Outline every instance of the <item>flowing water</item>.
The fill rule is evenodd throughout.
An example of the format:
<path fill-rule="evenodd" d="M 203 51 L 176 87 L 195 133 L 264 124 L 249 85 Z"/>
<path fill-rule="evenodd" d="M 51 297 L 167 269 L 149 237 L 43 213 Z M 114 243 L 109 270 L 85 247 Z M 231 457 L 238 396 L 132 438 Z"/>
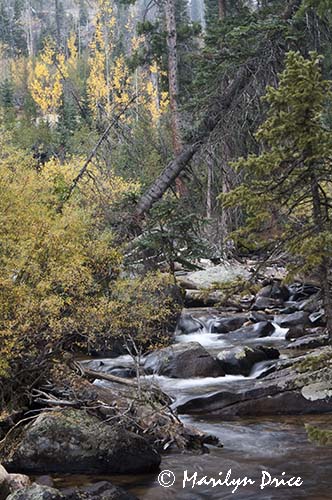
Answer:
<path fill-rule="evenodd" d="M 202 455 L 170 453 L 163 456 L 161 470 L 172 471 L 161 477 L 167 482 L 175 478 L 174 484 L 169 487 L 161 487 L 158 481 L 158 474 L 137 476 L 113 476 L 109 478 L 116 484 L 123 486 L 143 500 L 162 500 L 175 499 L 184 500 L 207 499 L 259 499 L 264 500 L 273 499 L 294 500 L 298 499 L 315 500 L 332 499 L 332 447 L 324 447 L 308 441 L 304 425 L 308 423 L 332 427 L 332 415 L 261 418 L 236 418 L 226 421 L 213 419 L 207 414 L 197 419 L 186 415 L 180 417 L 186 425 L 193 425 L 205 432 L 217 436 L 223 444 L 223 448 L 210 447 L 210 452 Z M 150 376 L 145 378 L 152 380 L 174 399 L 174 405 L 194 397 L 215 392 L 227 387 L 240 387 L 242 382 L 257 378 L 273 361 L 256 364 L 249 377 L 231 375 L 215 378 L 172 379 L 162 376 Z M 210 314 L 205 318 L 199 320 L 199 329 L 189 334 L 176 333 L 175 342 L 199 342 L 210 352 L 215 354 L 226 348 L 243 344 L 243 339 L 231 334 L 223 335 L 211 333 L 215 316 Z M 276 329 L 273 335 L 267 338 L 249 338 L 250 345 L 260 344 L 275 345 L 281 352 L 283 357 L 289 355 L 283 349 L 286 330 L 275 325 Z M 301 477 L 302 486 L 276 486 L 267 485 L 261 490 L 262 474 L 268 483 L 268 478 L 287 479 Z M 113 359 L 104 360 L 105 366 L 130 366 L 132 361 L 128 355 Z M 213 487 L 210 478 L 219 479 L 220 483 Z M 245 477 L 255 483 L 244 485 Z M 101 478 L 84 478 L 84 481 L 95 480 Z M 236 488 L 236 480 L 242 483 Z M 184 478 L 188 479 L 183 487 Z M 224 481 L 228 473 L 228 482 Z M 206 475 L 206 479 L 197 484 Z M 75 482 L 75 478 L 71 478 L 70 482 Z"/>

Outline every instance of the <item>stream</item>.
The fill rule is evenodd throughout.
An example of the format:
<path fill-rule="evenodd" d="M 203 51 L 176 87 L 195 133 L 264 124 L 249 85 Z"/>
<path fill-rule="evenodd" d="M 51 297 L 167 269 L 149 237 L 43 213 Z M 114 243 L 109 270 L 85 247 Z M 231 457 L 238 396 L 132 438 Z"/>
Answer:
<path fill-rule="evenodd" d="M 142 500 L 191 499 L 278 499 L 291 500 L 295 499 L 320 500 L 332 498 L 332 459 L 331 448 L 309 442 L 304 426 L 306 423 L 317 424 L 331 424 L 331 415 L 279 416 L 266 418 L 234 418 L 230 420 L 215 420 L 207 414 L 196 418 L 188 415 L 180 415 L 183 423 L 194 426 L 207 433 L 217 436 L 223 444 L 222 448 L 210 446 L 210 452 L 203 455 L 172 453 L 164 454 L 160 470 L 172 471 L 176 479 L 171 487 L 163 487 L 158 484 L 158 475 L 124 476 L 111 476 L 110 480 L 135 494 Z M 162 390 L 172 397 L 174 406 L 194 397 L 212 393 L 225 388 L 238 386 L 246 380 L 258 378 L 274 361 L 265 361 L 255 364 L 248 378 L 241 375 L 228 375 L 216 378 L 210 377 L 203 378 L 177 379 L 153 375 L 144 377 L 160 386 Z M 226 348 L 243 344 L 243 340 L 231 334 L 221 335 L 211 333 L 211 326 L 216 318 L 210 311 L 206 316 L 200 330 L 187 334 L 176 331 L 175 342 L 198 342 L 214 355 Z M 205 476 L 224 480 L 230 469 L 229 481 L 247 476 L 254 484 L 241 485 L 233 492 L 234 486 L 225 484 L 213 487 L 209 484 L 196 485 L 192 489 L 193 481 L 188 480 L 184 489 L 183 482 L 185 469 L 189 478 L 197 471 L 197 481 Z M 270 337 L 246 339 L 246 345 L 270 345 L 278 348 L 283 359 L 291 353 L 282 348 L 286 345 L 285 336 L 286 330 L 275 325 L 276 330 Z M 303 483 L 300 487 L 279 486 L 278 488 L 268 485 L 261 490 L 262 471 L 266 471 L 273 477 L 281 478 L 300 477 Z M 102 360 L 107 367 L 132 366 L 131 356 L 121 356 L 117 358 Z M 97 380 L 96 383 L 107 386 L 107 382 Z M 79 479 L 71 477 L 71 481 L 78 483 Z M 94 481 L 99 478 L 89 478 Z"/>

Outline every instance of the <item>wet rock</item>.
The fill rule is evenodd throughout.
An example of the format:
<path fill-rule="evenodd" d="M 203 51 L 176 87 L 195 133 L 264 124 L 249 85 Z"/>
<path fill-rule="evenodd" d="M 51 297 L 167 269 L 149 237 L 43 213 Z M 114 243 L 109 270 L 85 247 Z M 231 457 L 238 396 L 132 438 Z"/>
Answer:
<path fill-rule="evenodd" d="M 5 468 L 1 465 L 0 466 L 0 500 L 5 500 L 7 497 L 10 491 L 8 482 L 9 476 L 9 475 Z"/>
<path fill-rule="evenodd" d="M 320 298 L 320 293 L 317 293 L 298 303 L 298 309 L 304 311 L 311 313 L 313 313 L 316 311 L 320 310 L 322 305 L 322 301 Z"/>
<path fill-rule="evenodd" d="M 285 315 L 278 315 L 275 317 L 275 321 L 280 327 L 284 328 L 288 328 L 294 326 L 302 325 L 303 326 L 311 326 L 311 324 L 308 313 L 304 311 L 298 311 L 296 312 L 291 314 Z"/>
<path fill-rule="evenodd" d="M 64 500 L 66 497 L 56 489 L 36 484 L 33 484 L 32 486 L 19 490 L 11 494 L 6 500 Z"/>
<path fill-rule="evenodd" d="M 137 500 L 137 497 L 125 491 L 121 488 L 115 486 L 111 483 L 107 481 L 101 481 L 94 484 L 88 486 L 77 488 L 72 488 L 63 490 L 62 492 L 65 496 L 66 500 L 123 500 Z"/>
<path fill-rule="evenodd" d="M 259 296 L 258 296 L 255 301 L 252 307 L 253 310 L 261 310 L 277 308 L 282 306 L 283 305 L 283 301 L 279 299 L 275 299 L 267 297 Z"/>
<path fill-rule="evenodd" d="M 312 334 L 304 336 L 290 343 L 286 348 L 289 349 L 313 349 L 318 347 L 327 346 L 329 342 L 329 335 L 324 333 L 319 335 L 315 334 Z"/>
<path fill-rule="evenodd" d="M 246 326 L 234 331 L 229 334 L 232 339 L 239 339 L 243 338 L 244 342 L 246 338 L 260 338 L 269 336 L 273 333 L 275 329 L 272 323 L 268 321 L 264 321 L 262 322 L 254 323 L 254 324 Z"/>
<path fill-rule="evenodd" d="M 302 357 L 300 366 L 297 362 L 283 364 L 273 372 L 261 379 L 241 381 L 241 385 L 232 388 L 226 384 L 219 392 L 191 399 L 176 408 L 179 413 L 187 413 L 198 415 L 207 413 L 212 417 L 224 418 L 238 416 L 267 416 L 271 415 L 323 413 L 332 411 L 332 371 L 331 360 L 332 352 L 330 348 L 323 348 L 323 350 L 318 350 L 306 357 Z M 303 359 L 309 359 L 308 368 L 304 368 Z M 312 358 L 316 359 L 315 363 Z"/>
<path fill-rule="evenodd" d="M 288 300 L 289 296 L 289 291 L 287 287 L 282 285 L 281 285 L 279 281 L 275 281 L 271 283 L 266 285 L 257 293 L 257 297 L 262 297 L 276 299 L 284 301 Z"/>
<path fill-rule="evenodd" d="M 150 472 L 158 469 L 160 462 L 160 456 L 145 439 L 122 428 L 109 425 L 81 410 L 62 410 L 40 415 L 34 422 L 28 425 L 14 438 L 6 443 L 6 448 L 1 451 L 3 462 L 8 471 L 20 471 L 34 474 L 55 473 L 81 473 L 92 474 L 133 473 Z"/>
<path fill-rule="evenodd" d="M 258 311 L 251 311 L 249 318 L 251 321 L 256 323 L 260 322 L 273 321 L 274 317 L 272 314 L 268 314 L 264 312 Z"/>
<path fill-rule="evenodd" d="M 273 348 L 260 346 L 256 347 L 251 347 L 246 346 L 242 347 L 237 347 L 223 351 L 217 356 L 222 368 L 226 374 L 235 374 L 233 375 L 241 374 L 247 376 L 249 375 L 255 363 L 272 359 L 277 359 L 279 356 L 279 351 Z"/>
<path fill-rule="evenodd" d="M 318 293 L 320 289 L 316 286 L 311 284 L 305 283 L 294 283 L 288 287 L 290 295 L 289 300 L 295 301 L 299 301 L 299 300 L 308 298 L 310 296 Z"/>
<path fill-rule="evenodd" d="M 307 335 L 307 331 L 305 330 L 304 325 L 294 325 L 296 326 L 291 326 L 285 336 L 285 339 L 288 340 L 293 340 Z"/>
<path fill-rule="evenodd" d="M 215 377 L 224 375 L 224 374 L 217 360 L 210 355 L 199 343 L 195 342 L 175 344 L 171 346 L 154 352 L 147 356 L 144 365 L 144 369 L 146 373 L 151 374 L 163 375 L 173 378 L 209 377 Z"/>
<path fill-rule="evenodd" d="M 215 322 L 212 328 L 212 333 L 228 333 L 235 330 L 239 329 L 248 319 L 246 315 L 235 315 L 233 316 L 227 317 L 219 319 Z"/>
<path fill-rule="evenodd" d="M 198 331 L 203 328 L 203 324 L 196 318 L 193 317 L 189 314 L 182 314 L 178 322 L 177 327 L 177 331 L 178 331 L 183 334 L 190 334 L 195 332 Z"/>

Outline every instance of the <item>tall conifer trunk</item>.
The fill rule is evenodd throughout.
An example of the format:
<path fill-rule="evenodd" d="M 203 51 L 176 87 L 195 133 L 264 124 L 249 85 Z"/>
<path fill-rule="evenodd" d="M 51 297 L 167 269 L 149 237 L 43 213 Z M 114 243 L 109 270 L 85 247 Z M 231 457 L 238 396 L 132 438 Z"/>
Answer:
<path fill-rule="evenodd" d="M 175 157 L 181 153 L 183 145 L 181 139 L 181 121 L 179 109 L 178 98 L 179 93 L 178 72 L 177 43 L 177 32 L 175 10 L 175 0 L 164 0 L 167 35 L 168 61 L 169 101 L 170 99 L 171 122 L 172 134 L 173 152 Z M 180 177 L 176 177 L 176 183 L 177 191 L 180 196 L 185 194 L 186 191 L 183 182 Z"/>

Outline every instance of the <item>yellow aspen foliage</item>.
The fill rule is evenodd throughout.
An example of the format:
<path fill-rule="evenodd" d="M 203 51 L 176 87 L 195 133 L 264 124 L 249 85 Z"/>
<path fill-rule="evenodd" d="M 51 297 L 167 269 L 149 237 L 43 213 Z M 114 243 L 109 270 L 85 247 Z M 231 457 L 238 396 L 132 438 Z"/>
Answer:
<path fill-rule="evenodd" d="M 29 85 L 32 97 L 44 116 L 51 113 L 55 113 L 60 106 L 63 90 L 63 78 L 67 77 L 67 72 L 64 55 L 56 53 L 54 43 L 51 39 L 48 39 L 45 44 L 44 48 L 36 62 L 32 70 Z"/>
<path fill-rule="evenodd" d="M 49 368 L 60 358 L 63 351 L 87 350 L 111 345 L 125 334 L 134 338 L 138 344 L 147 347 L 150 343 L 165 340 L 168 321 L 174 314 L 174 305 L 169 292 L 172 281 L 163 274 L 150 274 L 146 278 L 128 279 L 121 278 L 122 254 L 114 241 L 109 222 L 105 218 L 105 208 L 101 209 L 103 201 L 111 213 L 118 202 L 139 187 L 135 184 L 116 176 L 103 174 L 97 167 L 63 207 L 61 213 L 57 210 L 61 190 L 66 190 L 81 168 L 81 159 L 75 158 L 64 166 L 52 159 L 40 172 L 35 168 L 34 161 L 30 156 L 11 146 L 7 134 L 0 134 L 0 141 L 0 326 L 0 383 L 7 377 L 23 385 L 33 382 L 25 378 L 18 381 L 15 377 L 22 373 L 27 377 L 33 367 L 39 366 L 46 361 Z"/>
<path fill-rule="evenodd" d="M 67 41 L 68 53 L 69 51 L 68 64 L 69 66 L 74 68 L 77 66 L 78 58 L 78 51 L 76 45 L 77 40 L 76 33 L 72 32 L 69 37 Z"/>
<path fill-rule="evenodd" d="M 120 104 L 127 105 L 130 100 L 130 86 L 132 79 L 129 73 L 129 70 L 125 62 L 123 55 L 121 55 L 115 59 L 113 70 L 112 79 L 112 88 L 113 100 L 116 104 Z"/>

